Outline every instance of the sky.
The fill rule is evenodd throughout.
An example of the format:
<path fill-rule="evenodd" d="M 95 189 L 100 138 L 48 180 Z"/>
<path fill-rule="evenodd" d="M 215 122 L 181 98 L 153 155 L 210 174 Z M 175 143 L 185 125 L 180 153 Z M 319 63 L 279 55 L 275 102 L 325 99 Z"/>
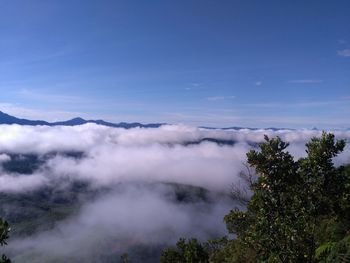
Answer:
<path fill-rule="evenodd" d="M 227 127 L 231 126 L 341 129 L 350 127 L 350 1 L 228 1 L 198 0 L 102 1 L 76 0 L 38 1 L 0 0 L 0 110 L 21 117 L 54 121 L 80 116 L 89 119 L 103 119 L 116 122 L 125 121 L 180 123 L 197 126 Z"/>

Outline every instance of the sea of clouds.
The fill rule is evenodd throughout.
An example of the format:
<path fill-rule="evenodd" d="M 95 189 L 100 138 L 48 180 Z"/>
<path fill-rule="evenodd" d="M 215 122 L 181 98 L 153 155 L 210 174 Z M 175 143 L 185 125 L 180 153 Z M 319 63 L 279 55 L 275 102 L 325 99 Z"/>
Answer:
<path fill-rule="evenodd" d="M 28 250 L 37 255 L 33 262 L 45 262 L 48 254 L 50 258 L 76 258 L 87 260 L 93 257 L 96 246 L 106 243 L 104 248 L 121 252 L 136 244 L 153 245 L 173 245 L 179 237 L 188 237 L 193 236 L 203 240 L 208 238 L 226 234 L 225 226 L 222 219 L 236 204 L 230 197 L 231 186 L 241 183 L 240 173 L 245 170 L 246 153 L 264 139 L 265 134 L 270 137 L 279 136 L 290 143 L 288 150 L 297 158 L 305 156 L 305 143 L 312 137 L 321 135 L 321 131 L 309 130 L 226 130 L 204 129 L 181 125 L 165 125 L 158 128 L 136 128 L 130 129 L 114 128 L 92 124 L 71 127 L 63 126 L 50 127 L 40 126 L 0 125 L 0 164 L 9 161 L 13 154 L 35 154 L 41 156 L 52 154 L 31 174 L 19 174 L 0 169 L 0 193 L 15 194 L 28 193 L 63 182 L 78 180 L 88 182 L 91 188 L 102 192 L 97 198 L 84 202 L 76 213 L 50 230 L 36 233 L 30 237 L 10 239 L 9 249 L 14 256 Z M 207 189 L 210 194 L 208 200 L 196 200 L 192 202 L 177 202 L 172 184 L 190 185 Z M 334 161 L 337 165 L 350 162 L 350 152 L 348 146 Z M 350 139 L 350 131 L 333 131 L 337 138 Z M 60 153 L 77 152 L 82 153 L 81 157 L 76 158 Z M 104 193 L 104 189 L 110 189 Z"/>

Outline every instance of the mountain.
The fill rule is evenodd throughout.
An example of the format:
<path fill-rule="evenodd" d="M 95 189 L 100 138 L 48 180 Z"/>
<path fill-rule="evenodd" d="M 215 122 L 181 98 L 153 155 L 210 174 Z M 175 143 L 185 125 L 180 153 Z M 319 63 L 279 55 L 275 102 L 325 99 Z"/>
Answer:
<path fill-rule="evenodd" d="M 48 122 L 40 120 L 32 120 L 17 118 L 0 111 L 0 124 L 13 124 L 26 125 L 35 126 L 39 125 L 54 126 L 73 126 L 80 125 L 88 123 L 94 123 L 100 125 L 111 127 L 122 128 L 126 128 L 126 129 L 138 127 L 147 128 L 157 128 L 166 123 L 153 123 L 149 124 L 133 123 L 119 122 L 121 123 L 113 123 L 107 122 L 103 120 L 86 120 L 80 117 L 74 118 L 70 120 L 58 122 Z"/>
<path fill-rule="evenodd" d="M 30 120 L 17 118 L 13 116 L 7 114 L 0 111 L 0 124 L 11 124 L 30 125 L 51 125 L 48 122 L 39 120 Z"/>

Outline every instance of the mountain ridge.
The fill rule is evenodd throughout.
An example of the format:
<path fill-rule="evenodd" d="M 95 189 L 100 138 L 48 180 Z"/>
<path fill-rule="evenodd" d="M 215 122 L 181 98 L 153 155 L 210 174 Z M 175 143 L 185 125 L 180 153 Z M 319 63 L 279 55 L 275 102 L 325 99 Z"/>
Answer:
<path fill-rule="evenodd" d="M 139 127 L 140 128 L 158 128 L 163 125 L 167 125 L 169 123 L 152 123 L 144 124 L 137 122 L 124 122 L 114 123 L 105 121 L 101 119 L 95 120 L 86 120 L 80 117 L 76 117 L 65 121 L 50 122 L 41 120 L 31 120 L 22 118 L 18 118 L 10 115 L 0 110 L 0 124 L 13 124 L 35 126 L 43 125 L 46 126 L 74 126 L 81 125 L 89 123 L 92 123 L 105 126 L 119 128 L 125 128 L 127 129 Z M 258 130 L 262 128 L 242 127 L 237 126 L 225 127 L 216 127 L 204 126 L 200 126 L 197 128 L 209 129 L 209 130 L 213 129 L 228 130 L 239 130 L 241 129 Z M 278 131 L 279 130 L 297 130 L 292 128 L 283 128 L 270 127 L 262 129 Z M 334 129 L 337 130 L 343 130 L 350 131 L 350 128 L 345 128 L 341 129 Z M 319 130 L 318 128 L 314 127 L 310 130 Z"/>
<path fill-rule="evenodd" d="M 37 126 L 41 125 L 48 126 L 74 126 L 81 125 L 89 123 L 94 123 L 100 125 L 111 127 L 120 128 L 126 128 L 126 129 L 139 127 L 142 128 L 157 128 L 161 126 L 167 123 L 154 123 L 144 124 L 136 122 L 129 123 L 125 122 L 115 123 L 107 122 L 103 120 L 86 120 L 80 117 L 77 117 L 69 120 L 63 121 L 53 122 L 49 122 L 41 120 L 30 120 L 22 118 L 18 118 L 10 115 L 1 111 L 0 112 L 0 124 L 15 124 L 22 125 Z"/>

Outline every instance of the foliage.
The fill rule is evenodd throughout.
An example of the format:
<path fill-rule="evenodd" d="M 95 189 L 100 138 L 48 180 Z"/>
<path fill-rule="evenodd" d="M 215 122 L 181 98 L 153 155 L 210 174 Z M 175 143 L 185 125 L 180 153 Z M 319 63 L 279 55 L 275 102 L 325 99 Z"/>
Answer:
<path fill-rule="evenodd" d="M 350 167 L 335 167 L 332 159 L 344 150 L 345 140 L 336 140 L 333 134 L 324 132 L 320 138 L 313 137 L 306 145 L 307 157 L 297 160 L 286 150 L 289 145 L 278 137 L 270 139 L 265 135 L 265 142 L 259 145 L 260 150 L 252 150 L 247 153 L 248 165 L 255 170 L 258 179 L 249 181 L 253 195 L 247 203 L 246 210 L 233 209 L 224 218 L 229 233 L 234 234 L 236 238 L 232 240 L 225 238 L 209 241 L 203 246 L 207 253 L 209 262 L 268 262 L 272 263 L 299 262 L 350 262 Z M 171 255 L 175 257 L 176 261 L 164 261 L 164 256 L 162 262 L 185 262 L 176 258 L 180 254 L 170 248 L 164 255 Z M 235 191 L 236 196 L 239 191 Z"/>
<path fill-rule="evenodd" d="M 221 263 L 229 263 L 233 262 L 240 263 L 251 263 L 255 262 L 256 254 L 253 250 L 246 247 L 237 239 L 231 240 L 226 237 L 224 237 L 214 240 L 209 240 L 205 245 L 208 251 L 209 257 L 209 262 L 212 263 L 220 262 Z"/>
<path fill-rule="evenodd" d="M 317 247 L 316 231 L 324 217 L 336 217 L 343 212 L 342 201 L 346 194 L 346 185 L 348 178 L 343 171 L 343 168 L 335 168 L 332 159 L 340 153 L 345 147 L 345 141 L 341 140 L 336 141 L 333 134 L 323 133 L 321 138 L 313 138 L 306 144 L 307 150 L 307 157 L 295 161 L 292 155 L 286 150 L 288 143 L 283 142 L 279 137 L 271 139 L 265 136 L 265 143 L 260 145 L 260 151 L 251 150 L 247 155 L 249 164 L 255 169 L 259 177 L 257 181 L 253 186 L 254 194 L 248 205 L 246 212 L 232 211 L 225 218 L 229 232 L 236 234 L 243 243 L 257 252 L 257 260 L 271 262 L 316 262 L 315 251 Z"/>
<path fill-rule="evenodd" d="M 130 262 L 128 253 L 124 253 L 121 255 L 121 259 L 123 263 L 129 263 Z"/>
<path fill-rule="evenodd" d="M 323 263 L 345 263 L 350 262 L 350 235 L 347 235 L 346 237 L 341 240 L 337 242 L 327 242 L 323 244 L 316 249 L 316 257 Z"/>
<path fill-rule="evenodd" d="M 175 248 L 169 248 L 164 251 L 159 262 L 164 263 L 208 263 L 208 253 L 204 246 L 194 238 L 188 240 L 188 243 L 185 239 L 181 238 L 177 243 Z"/>
<path fill-rule="evenodd" d="M 0 219 L 0 245 L 2 246 L 7 245 L 7 242 L 6 242 L 9 237 L 9 234 L 10 228 L 7 222 L 1 218 Z M 9 259 L 4 255 L 3 254 L 0 260 L 0 263 L 11 263 L 10 259 Z"/>

